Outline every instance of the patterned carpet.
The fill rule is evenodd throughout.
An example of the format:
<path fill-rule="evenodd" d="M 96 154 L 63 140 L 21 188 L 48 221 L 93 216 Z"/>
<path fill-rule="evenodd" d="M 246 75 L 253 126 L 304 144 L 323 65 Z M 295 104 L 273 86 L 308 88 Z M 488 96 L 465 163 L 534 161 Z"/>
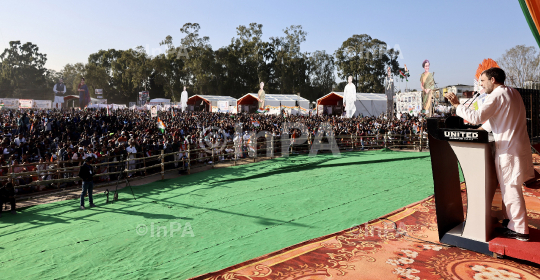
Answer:
<path fill-rule="evenodd" d="M 540 279 L 540 265 L 507 259 L 499 259 L 470 251 L 438 244 L 437 229 L 433 196 L 424 200 L 395 211 L 383 217 L 341 232 L 310 240 L 252 260 L 215 272 L 192 278 L 200 280 L 232 280 L 297 279 L 311 280 L 326 279 L 464 279 Z M 540 190 L 523 188 L 528 211 L 530 227 L 540 228 Z M 493 210 L 500 210 L 500 191 L 497 191 L 493 206 Z M 464 199 L 465 185 L 462 185 Z M 352 213 L 342 213 L 347 216 Z"/>

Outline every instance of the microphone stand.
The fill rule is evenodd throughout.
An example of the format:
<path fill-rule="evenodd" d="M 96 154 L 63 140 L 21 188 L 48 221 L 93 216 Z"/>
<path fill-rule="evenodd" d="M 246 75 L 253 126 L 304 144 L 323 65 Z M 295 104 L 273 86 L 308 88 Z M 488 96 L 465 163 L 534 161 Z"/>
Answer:
<path fill-rule="evenodd" d="M 481 94 L 477 92 L 473 95 L 474 96 L 470 98 L 464 103 L 466 103 L 472 98 L 473 98 L 470 103 L 467 107 L 468 108 L 472 105 L 474 101 L 474 100 Z"/>

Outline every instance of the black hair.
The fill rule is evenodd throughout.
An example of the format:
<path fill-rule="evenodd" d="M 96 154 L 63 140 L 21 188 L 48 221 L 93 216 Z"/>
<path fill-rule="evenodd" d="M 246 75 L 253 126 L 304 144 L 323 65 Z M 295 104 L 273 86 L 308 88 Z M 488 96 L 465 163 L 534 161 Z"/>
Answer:
<path fill-rule="evenodd" d="M 496 67 L 493 67 L 483 71 L 482 74 L 486 75 L 487 78 L 490 79 L 493 77 L 494 77 L 496 82 L 500 84 L 504 84 L 506 77 L 505 71 L 500 68 Z"/>

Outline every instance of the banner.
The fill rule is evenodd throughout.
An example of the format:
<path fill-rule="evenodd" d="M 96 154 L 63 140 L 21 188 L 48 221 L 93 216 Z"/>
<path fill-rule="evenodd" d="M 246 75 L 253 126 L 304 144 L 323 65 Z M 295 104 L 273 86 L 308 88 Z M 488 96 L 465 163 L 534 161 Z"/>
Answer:
<path fill-rule="evenodd" d="M 34 100 L 30 99 L 19 99 L 19 103 L 18 107 L 22 109 L 28 109 L 33 108 L 33 106 Z"/>
<path fill-rule="evenodd" d="M 217 101 L 218 112 L 225 113 L 229 112 L 229 101 Z"/>
<path fill-rule="evenodd" d="M 0 99 L 0 104 L 4 104 L 3 108 L 12 109 L 18 109 L 19 107 L 19 99 L 5 98 L 4 99 Z"/>
<path fill-rule="evenodd" d="M 52 108 L 52 101 L 50 100 L 34 100 L 34 108 L 41 109 L 48 109 Z"/>
<path fill-rule="evenodd" d="M 95 95 L 98 96 L 103 94 L 103 89 L 95 89 Z M 99 96 L 98 98 L 100 98 Z"/>
<path fill-rule="evenodd" d="M 149 99 L 149 92 L 147 91 L 142 91 L 144 92 L 139 92 L 139 101 L 141 105 L 145 104 Z"/>
<path fill-rule="evenodd" d="M 157 117 L 157 106 L 151 106 L 151 111 L 150 109 L 151 113 L 151 118 Z"/>
<path fill-rule="evenodd" d="M 400 93 L 396 95 L 395 104 L 396 102 L 396 109 L 397 113 L 401 114 L 406 113 L 412 115 L 416 115 L 421 113 L 422 107 L 422 92 L 403 92 L 405 93 Z"/>

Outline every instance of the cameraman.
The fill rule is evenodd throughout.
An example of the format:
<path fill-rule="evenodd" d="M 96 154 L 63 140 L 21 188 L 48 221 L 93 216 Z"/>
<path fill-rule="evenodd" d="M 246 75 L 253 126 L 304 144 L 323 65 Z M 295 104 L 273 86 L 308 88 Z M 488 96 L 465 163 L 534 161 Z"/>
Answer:
<path fill-rule="evenodd" d="M 82 179 L 82 191 L 80 201 L 80 209 L 85 211 L 84 202 L 84 198 L 88 192 L 90 207 L 97 207 L 93 202 L 93 179 L 94 173 L 95 175 L 94 168 L 90 165 L 94 158 L 90 156 L 85 158 L 84 163 L 80 168 L 78 176 Z"/>
<path fill-rule="evenodd" d="M 15 196 L 14 198 L 15 192 L 14 187 L 12 183 L 6 180 L 2 181 L 4 182 L 0 182 L 0 217 L 2 216 L 2 212 L 3 204 L 6 202 L 10 202 L 11 206 L 11 213 L 13 214 L 17 214 L 15 209 L 16 207 L 15 200 Z"/>

